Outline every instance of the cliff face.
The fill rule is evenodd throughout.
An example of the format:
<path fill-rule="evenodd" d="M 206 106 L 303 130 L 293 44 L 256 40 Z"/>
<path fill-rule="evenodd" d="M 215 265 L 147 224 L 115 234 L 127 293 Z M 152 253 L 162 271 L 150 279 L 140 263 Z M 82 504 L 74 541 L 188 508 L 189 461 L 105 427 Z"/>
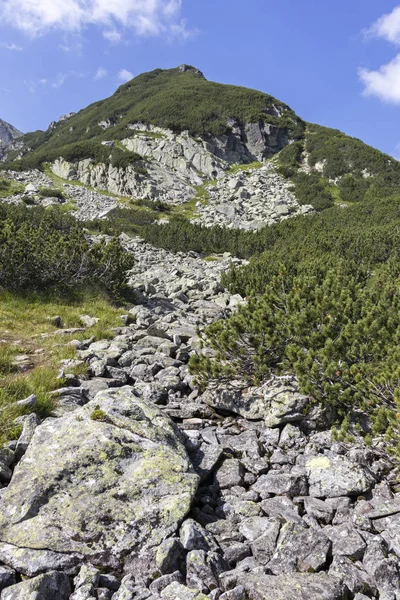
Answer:
<path fill-rule="evenodd" d="M 8 145 L 15 139 L 23 135 L 23 133 L 8 123 L 0 119 L 0 148 Z"/>

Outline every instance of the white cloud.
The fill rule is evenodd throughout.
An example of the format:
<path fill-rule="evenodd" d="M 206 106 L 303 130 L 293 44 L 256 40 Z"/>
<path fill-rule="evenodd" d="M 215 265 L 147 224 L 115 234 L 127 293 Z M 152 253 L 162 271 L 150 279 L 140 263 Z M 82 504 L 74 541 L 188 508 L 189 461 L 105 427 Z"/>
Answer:
<path fill-rule="evenodd" d="M 359 76 L 364 85 L 364 95 L 375 96 L 386 102 L 393 103 L 400 103 L 400 54 L 398 54 L 392 61 L 385 65 L 382 65 L 379 70 L 373 71 L 362 69 L 359 70 Z"/>
<path fill-rule="evenodd" d="M 119 41 L 122 29 L 132 29 L 139 35 L 178 35 L 182 37 L 188 37 L 190 33 L 185 23 L 180 17 L 182 6 L 182 0 L 1 0 L 0 5 L 0 18 L 4 21 L 32 36 L 41 35 L 53 29 L 71 32 L 81 32 L 86 26 L 93 25 L 101 27 L 104 31 L 103 35 L 112 41 Z"/>
<path fill-rule="evenodd" d="M 113 43 L 118 43 L 121 41 L 122 35 L 117 30 L 113 29 L 111 30 L 107 30 L 103 32 L 103 36 L 108 40 Z"/>
<path fill-rule="evenodd" d="M 118 79 L 123 82 L 126 82 L 130 80 L 134 77 L 133 73 L 128 70 L 124 69 L 123 69 L 119 71 L 118 75 Z"/>
<path fill-rule="evenodd" d="M 386 64 L 381 65 L 377 70 L 372 70 L 365 68 L 360 68 L 358 72 L 360 79 L 364 86 L 363 94 L 367 96 L 376 96 L 381 100 L 389 103 L 400 104 L 400 54 L 397 54 L 391 61 Z M 400 4 L 394 8 L 392 12 L 381 16 L 369 29 L 364 32 L 368 38 L 376 38 L 383 39 L 395 45 L 400 45 Z"/>
<path fill-rule="evenodd" d="M 66 73 L 59 73 L 56 78 L 54 82 L 50 86 L 56 89 L 57 89 L 61 88 L 64 84 L 67 78 L 71 77 L 75 77 L 80 78 L 84 77 L 84 74 L 79 72 L 74 71 L 70 71 Z"/>
<path fill-rule="evenodd" d="M 93 79 L 98 80 L 102 79 L 108 75 L 108 71 L 104 68 L 103 67 L 99 67 L 96 72 Z"/>
<path fill-rule="evenodd" d="M 8 50 L 13 51 L 22 52 L 24 48 L 14 43 L 2 43 L 1 46 L 2 47 Z"/>
<path fill-rule="evenodd" d="M 388 41 L 396 44 L 400 44 L 400 4 L 393 9 L 391 13 L 382 15 L 366 32 L 367 36 L 382 38 Z"/>

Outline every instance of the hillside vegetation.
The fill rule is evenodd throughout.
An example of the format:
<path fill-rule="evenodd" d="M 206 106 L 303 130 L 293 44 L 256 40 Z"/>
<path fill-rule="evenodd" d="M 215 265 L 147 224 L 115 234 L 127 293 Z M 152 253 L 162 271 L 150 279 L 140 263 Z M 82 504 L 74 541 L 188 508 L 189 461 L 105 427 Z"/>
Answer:
<path fill-rule="evenodd" d="M 302 204 L 310 203 L 318 210 L 329 208 L 337 200 L 345 202 L 359 202 L 379 199 L 398 191 L 400 184 L 400 163 L 393 158 L 368 145 L 337 130 L 316 125 L 308 124 L 304 138 L 284 148 L 280 153 L 278 159 L 280 173 L 294 182 L 296 199 Z"/>
<path fill-rule="evenodd" d="M 51 160 L 56 156 L 65 156 L 69 146 L 85 140 L 117 140 L 134 135 L 127 125 L 140 121 L 177 131 L 188 130 L 194 136 L 221 135 L 229 131 L 228 119 L 234 119 L 243 123 L 263 120 L 273 125 L 288 129 L 289 135 L 294 138 L 302 137 L 304 129 L 304 123 L 288 106 L 269 95 L 255 90 L 207 81 L 197 70 L 190 68 L 183 73 L 178 68 L 167 70 L 157 69 L 151 72 L 142 74 L 122 86 L 109 98 L 95 103 L 82 110 L 67 121 L 58 122 L 52 129 L 30 133 L 22 138 L 26 147 L 33 151 L 22 161 L 25 166 Z M 111 126 L 104 131 L 99 122 L 109 122 Z M 16 153 L 8 158 L 15 159 Z"/>
<path fill-rule="evenodd" d="M 249 384 L 259 383 L 274 375 L 295 374 L 299 380 L 301 390 L 317 402 L 337 408 L 341 414 L 343 427 L 361 411 L 371 416 L 372 428 L 367 435 L 384 432 L 396 451 L 400 453 L 400 372 L 399 368 L 400 312 L 400 197 L 377 201 L 370 201 L 345 208 L 335 207 L 315 215 L 295 218 L 260 232 L 266 252 L 255 254 L 248 266 L 232 270 L 223 280 L 229 289 L 247 296 L 248 302 L 228 320 L 215 322 L 206 332 L 204 341 L 216 351 L 215 359 L 204 356 L 192 358 L 191 367 L 202 385 L 216 378 L 222 379 L 240 376 Z"/>

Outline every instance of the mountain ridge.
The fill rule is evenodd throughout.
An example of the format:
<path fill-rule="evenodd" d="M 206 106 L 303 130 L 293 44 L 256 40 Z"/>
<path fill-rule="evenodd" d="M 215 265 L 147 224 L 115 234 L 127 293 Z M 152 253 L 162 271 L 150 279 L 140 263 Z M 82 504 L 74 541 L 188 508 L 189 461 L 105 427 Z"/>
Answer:
<path fill-rule="evenodd" d="M 23 133 L 13 126 L 0 118 L 0 149 L 7 146 L 14 140 L 24 135 Z"/>

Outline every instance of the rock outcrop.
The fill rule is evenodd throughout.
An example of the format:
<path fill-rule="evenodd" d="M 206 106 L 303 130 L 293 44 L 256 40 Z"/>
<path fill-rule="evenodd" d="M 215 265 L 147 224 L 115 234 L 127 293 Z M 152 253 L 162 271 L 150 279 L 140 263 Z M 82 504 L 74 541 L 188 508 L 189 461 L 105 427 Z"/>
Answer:
<path fill-rule="evenodd" d="M 14 140 L 22 136 L 23 133 L 8 123 L 0 119 L 0 151 L 8 145 Z"/>

